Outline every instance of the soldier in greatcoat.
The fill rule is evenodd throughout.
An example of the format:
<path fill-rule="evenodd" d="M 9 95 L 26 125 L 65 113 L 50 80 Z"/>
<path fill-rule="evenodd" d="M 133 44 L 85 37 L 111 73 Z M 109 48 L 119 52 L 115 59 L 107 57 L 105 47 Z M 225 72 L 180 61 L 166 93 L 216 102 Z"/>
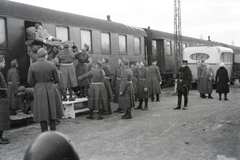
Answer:
<path fill-rule="evenodd" d="M 217 85 L 216 91 L 219 95 L 219 100 L 222 100 L 221 96 L 223 92 L 224 96 L 224 100 L 228 102 L 227 93 L 229 93 L 229 86 L 228 84 L 230 81 L 228 74 L 228 72 L 226 68 L 225 69 L 225 65 L 224 63 L 220 63 L 219 68 L 216 73 L 215 81 Z"/>
<path fill-rule="evenodd" d="M 112 89 L 109 78 L 110 78 L 111 69 L 109 64 L 109 60 L 110 60 L 108 56 L 104 56 L 102 59 L 102 68 L 105 73 L 104 82 L 105 88 L 106 86 L 107 94 L 107 98 L 108 106 L 107 110 L 103 112 L 104 115 L 109 114 L 111 114 L 112 113 L 111 104 L 110 102 L 113 101 L 113 94 Z"/>
<path fill-rule="evenodd" d="M 60 50 L 59 54 L 55 57 L 59 59 L 60 65 L 59 69 L 62 73 L 63 77 L 64 87 L 66 89 L 68 89 L 69 95 L 69 101 L 71 101 L 75 100 L 73 97 L 72 92 L 73 90 L 78 97 L 79 95 L 79 87 L 77 81 L 76 75 L 75 68 L 73 64 L 73 62 L 75 59 L 75 55 L 70 49 L 68 44 L 67 43 L 63 43 L 64 48 L 61 52 Z"/>
<path fill-rule="evenodd" d="M 121 58 L 119 58 L 118 61 L 118 66 L 115 71 L 112 79 L 111 84 L 113 86 L 114 90 L 114 103 L 118 103 L 119 95 L 119 87 L 121 80 L 121 74 L 123 70 L 123 64 Z M 113 111 L 116 113 L 123 111 L 121 110 L 123 109 L 118 107 L 117 110 Z"/>
<path fill-rule="evenodd" d="M 175 81 L 177 82 L 177 90 L 178 98 L 177 107 L 173 110 L 181 109 L 182 95 L 184 96 L 184 106 L 183 110 L 186 110 L 187 108 L 188 99 L 188 95 L 190 87 L 190 86 L 192 79 L 192 73 L 190 69 L 187 65 L 187 60 L 183 60 L 182 63 L 181 67 L 178 70 Z"/>
<path fill-rule="evenodd" d="M 139 101 L 139 105 L 135 108 L 133 109 L 142 109 L 143 111 L 148 110 L 148 106 L 149 92 L 149 75 L 150 75 L 149 71 L 147 67 L 147 62 L 144 60 L 140 62 L 140 68 L 138 70 L 138 75 L 137 90 L 137 94 Z M 144 108 L 142 108 L 143 100 L 145 101 L 145 105 Z"/>
<path fill-rule="evenodd" d="M 11 68 L 8 70 L 7 75 L 8 92 L 9 100 L 10 114 L 12 114 L 14 115 L 18 113 L 16 112 L 20 110 L 20 103 L 18 95 L 17 97 L 18 90 L 20 79 L 18 69 L 17 71 L 18 64 L 16 59 L 15 59 L 11 61 Z"/>
<path fill-rule="evenodd" d="M 8 100 L 7 91 L 7 87 L 6 82 L 3 76 L 2 71 L 2 70 L 5 66 L 5 60 L 3 55 L 0 55 L 0 144 L 8 144 L 9 142 L 9 140 L 5 138 L 3 138 L 3 131 L 11 129 L 10 128 L 10 124 L 9 109 Z"/>
<path fill-rule="evenodd" d="M 89 71 L 88 68 L 88 62 L 90 57 L 89 50 L 89 46 L 85 44 L 84 47 L 84 49 L 80 52 L 78 52 L 75 56 L 75 57 L 78 61 L 78 63 L 76 67 L 76 75 L 77 77 L 83 75 Z M 87 95 L 87 89 L 89 85 L 89 83 L 87 79 L 83 79 L 85 80 L 78 80 L 78 85 L 80 88 L 81 95 L 82 97 L 86 97 Z"/>
<path fill-rule="evenodd" d="M 150 97 L 151 95 L 151 99 L 153 102 L 155 98 L 154 95 L 156 95 L 156 101 L 158 102 L 160 101 L 159 96 L 159 95 L 161 92 L 161 86 L 160 86 L 162 82 L 162 80 L 158 66 L 157 65 L 156 66 L 157 62 L 158 61 L 154 60 L 152 61 L 152 65 L 148 67 L 150 73 L 150 77 L 149 92 Z"/>
<path fill-rule="evenodd" d="M 52 62 L 47 61 L 47 52 L 44 48 L 40 48 L 37 53 L 38 59 L 38 60 L 29 67 L 28 76 L 28 83 L 33 86 L 34 86 L 34 103 L 33 120 L 37 122 L 40 122 L 42 132 L 48 131 L 48 127 L 47 122 L 50 121 L 50 130 L 54 131 L 55 129 L 56 131 L 56 124 L 55 122 L 58 117 L 58 115 L 60 119 L 62 117 L 61 113 L 57 113 L 57 107 L 62 106 L 61 101 L 54 83 L 52 82 L 59 83 L 59 78 L 58 74 L 57 69 Z"/>
<path fill-rule="evenodd" d="M 88 107 L 90 110 L 90 115 L 86 118 L 91 120 L 95 117 L 93 117 L 93 112 L 94 110 L 98 110 L 98 118 L 99 120 L 103 119 L 102 114 L 102 110 L 106 110 L 108 106 L 107 96 L 107 92 L 105 86 L 103 82 L 104 82 L 105 73 L 102 69 L 102 63 L 99 61 L 98 61 L 95 68 L 87 73 L 83 75 L 78 77 L 79 80 L 90 78 L 91 83 L 88 92 Z"/>
<path fill-rule="evenodd" d="M 62 73 L 61 71 L 57 70 L 59 78 L 59 83 L 54 84 L 56 85 L 56 88 L 61 101 L 61 105 L 62 104 L 62 100 L 65 101 L 67 101 L 67 93 L 64 87 Z M 55 57 L 52 61 L 58 70 L 59 66 L 59 60 L 56 58 Z M 60 113 L 62 116 L 63 112 L 63 105 L 59 106 L 57 106 L 57 113 Z M 56 120 L 57 124 L 60 123 L 60 120 L 58 119 Z"/>
<path fill-rule="evenodd" d="M 119 90 L 119 97 L 118 101 L 119 107 L 120 108 L 126 109 L 126 113 L 122 116 L 122 119 L 131 119 L 132 117 L 131 113 L 131 109 L 134 108 L 135 104 L 134 95 L 134 90 L 132 81 L 133 77 L 133 75 L 132 71 L 129 66 L 129 61 L 125 59 L 123 59 L 124 68 L 121 74 L 121 80 Z"/>
<path fill-rule="evenodd" d="M 133 60 L 133 66 L 132 64 L 131 69 L 133 73 L 133 84 L 135 96 L 135 101 L 137 101 L 137 92 L 138 94 L 137 89 L 138 75 L 138 70 L 140 67 L 139 63 L 136 59 L 134 62 Z"/>
<path fill-rule="evenodd" d="M 211 97 L 212 89 L 212 82 L 214 78 L 214 73 L 212 69 L 209 64 L 204 64 L 206 65 L 202 68 L 201 77 L 200 75 L 199 89 L 198 89 L 200 93 L 202 98 L 206 98 L 206 95 L 204 94 L 208 94 L 208 98 L 211 99 L 213 99 L 212 95 Z"/>

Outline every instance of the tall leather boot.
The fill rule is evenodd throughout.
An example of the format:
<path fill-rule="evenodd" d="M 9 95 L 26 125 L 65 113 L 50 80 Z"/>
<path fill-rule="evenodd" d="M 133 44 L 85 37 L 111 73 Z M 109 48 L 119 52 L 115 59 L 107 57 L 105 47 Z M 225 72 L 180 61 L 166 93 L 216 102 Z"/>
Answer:
<path fill-rule="evenodd" d="M 102 110 L 99 110 L 98 113 L 98 120 L 102 120 L 103 119 L 102 114 Z"/>
<path fill-rule="evenodd" d="M 148 99 L 145 99 L 145 105 L 143 109 L 142 110 L 144 111 L 148 110 Z"/>
<path fill-rule="evenodd" d="M 132 117 L 131 112 L 131 108 L 127 108 L 127 115 L 121 118 L 124 119 L 131 119 Z"/>
<path fill-rule="evenodd" d="M 93 118 L 94 120 L 93 115 L 93 109 L 90 109 L 90 113 L 88 117 L 85 118 L 92 120 Z"/>
<path fill-rule="evenodd" d="M 42 132 L 47 132 L 48 130 L 48 128 L 47 121 L 41 121 L 40 124 Z"/>
<path fill-rule="evenodd" d="M 156 101 L 159 102 L 160 101 L 159 96 L 159 94 L 156 94 Z"/>
<path fill-rule="evenodd" d="M 182 97 L 178 97 L 178 103 L 176 108 L 174 108 L 174 110 L 181 109 L 181 105 Z"/>
<path fill-rule="evenodd" d="M 133 109 L 142 109 L 142 107 L 143 99 L 139 99 L 139 105 Z"/>
<path fill-rule="evenodd" d="M 154 98 L 154 94 L 152 94 L 151 99 L 152 102 L 154 102 L 155 96 Z"/>
<path fill-rule="evenodd" d="M 54 120 L 50 120 L 50 130 L 52 131 L 56 131 L 56 121 Z"/>
<path fill-rule="evenodd" d="M 110 103 L 108 107 L 108 114 L 112 114 L 111 103 Z"/>
<path fill-rule="evenodd" d="M 128 110 L 127 108 L 126 113 L 122 116 L 123 120 L 125 116 L 126 117 L 128 114 Z"/>

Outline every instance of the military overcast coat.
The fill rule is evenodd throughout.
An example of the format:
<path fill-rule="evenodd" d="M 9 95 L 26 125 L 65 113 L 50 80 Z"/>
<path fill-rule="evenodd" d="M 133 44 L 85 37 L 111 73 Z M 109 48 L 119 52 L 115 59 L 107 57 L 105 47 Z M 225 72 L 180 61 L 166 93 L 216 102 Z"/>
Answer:
<path fill-rule="evenodd" d="M 160 82 L 162 82 L 162 80 L 158 66 L 154 65 L 152 65 L 148 67 L 150 74 L 149 90 L 149 94 L 150 96 L 156 94 L 160 94 L 161 92 Z"/>
<path fill-rule="evenodd" d="M 211 94 L 212 92 L 212 82 L 214 78 L 214 73 L 212 69 L 210 68 L 211 69 L 207 69 L 205 66 L 202 70 L 200 78 L 199 87 L 198 89 L 201 94 Z"/>
<path fill-rule="evenodd" d="M 105 73 L 104 84 L 106 88 L 107 92 L 108 100 L 108 105 L 110 105 L 110 101 L 113 101 L 113 93 L 111 85 L 109 80 L 110 72 L 110 65 L 106 63 L 105 62 L 102 66 L 102 69 Z"/>
<path fill-rule="evenodd" d="M 133 75 L 132 70 L 128 67 L 126 68 L 124 68 L 123 72 L 121 74 L 121 80 L 119 89 L 119 93 L 120 92 L 124 93 L 121 95 L 119 95 L 119 108 L 131 108 L 135 106 L 134 90 L 132 81 L 133 77 Z"/>
<path fill-rule="evenodd" d="M 19 110 L 20 108 L 20 100 L 19 102 L 20 98 L 15 95 L 18 93 L 18 90 L 20 79 L 18 72 L 19 71 L 15 68 L 17 67 L 12 67 L 8 70 L 7 75 L 8 89 L 9 105 L 10 109 L 13 110 Z"/>
<path fill-rule="evenodd" d="M 1 68 L 0 70 L 0 131 L 2 131 L 10 129 L 10 123 L 9 110 L 8 99 L 7 92 L 7 88 L 5 80 L 2 74 Z"/>
<path fill-rule="evenodd" d="M 149 97 L 149 78 L 150 74 L 148 68 L 144 66 L 138 69 L 138 76 L 137 89 L 137 93 L 136 93 L 138 98 L 141 99 L 148 99 Z M 144 91 L 144 88 L 147 88 L 147 91 Z"/>
<path fill-rule="evenodd" d="M 112 79 L 111 83 L 114 89 L 114 103 L 118 103 L 119 93 L 119 87 L 121 80 L 121 75 L 123 70 L 123 66 L 118 66 L 116 69 Z"/>
<path fill-rule="evenodd" d="M 103 82 L 104 81 L 105 73 L 102 69 L 94 68 L 96 69 L 94 69 L 83 75 L 78 77 L 79 80 L 85 79 L 89 78 L 91 82 L 88 92 L 88 108 L 91 109 L 96 110 L 107 109 L 107 103 L 108 105 L 107 98 L 107 92 L 105 86 Z"/>
<path fill-rule="evenodd" d="M 44 58 L 38 58 L 38 60 L 29 67 L 28 76 L 28 83 L 33 86 L 34 86 L 34 107 L 33 116 L 34 114 L 33 120 L 37 122 L 46 121 L 57 119 L 57 116 L 62 117 L 61 113 L 57 113 L 57 107 L 62 106 L 61 101 L 54 83 L 53 82 L 59 83 L 59 78 L 57 70 L 53 63 L 48 61 L 43 57 Z"/>

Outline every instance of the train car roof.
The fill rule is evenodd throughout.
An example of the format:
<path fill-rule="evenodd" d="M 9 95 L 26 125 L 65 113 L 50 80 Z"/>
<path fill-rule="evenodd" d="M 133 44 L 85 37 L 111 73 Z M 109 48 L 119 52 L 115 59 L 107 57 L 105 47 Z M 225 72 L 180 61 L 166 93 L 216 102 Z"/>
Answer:
<path fill-rule="evenodd" d="M 94 29 L 116 33 L 133 35 L 147 37 L 146 33 L 143 29 L 139 27 L 135 27 L 111 21 L 94 18 L 89 17 L 70 13 L 53 10 L 34 6 L 15 2 L 3 0 L 1 0 L 0 10 L 0 14 L 1 16 L 5 16 L 24 19 L 27 20 L 48 22 L 51 23 L 74 26 L 81 26 L 81 27 Z"/>
<path fill-rule="evenodd" d="M 169 33 L 165 32 L 152 29 L 146 28 L 143 29 L 147 32 L 147 34 L 152 36 L 152 39 L 165 39 L 174 40 L 174 35 L 173 33 Z M 210 44 L 214 43 L 213 41 L 209 41 L 195 38 L 184 36 L 182 36 L 182 41 L 190 42 L 196 44 L 197 46 L 199 42 L 200 45 L 201 43 L 206 44 Z"/>

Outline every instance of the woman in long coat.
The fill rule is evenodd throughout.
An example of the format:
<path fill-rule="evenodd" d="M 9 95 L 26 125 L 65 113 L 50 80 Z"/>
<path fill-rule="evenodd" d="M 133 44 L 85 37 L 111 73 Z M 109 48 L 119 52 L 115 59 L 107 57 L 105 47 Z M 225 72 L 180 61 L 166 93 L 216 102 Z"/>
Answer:
<path fill-rule="evenodd" d="M 129 67 L 129 61 L 125 59 L 123 59 L 124 67 L 123 72 L 121 74 L 121 80 L 119 90 L 119 108 L 127 109 L 126 114 L 125 114 L 121 117 L 124 119 L 131 119 L 132 117 L 131 113 L 131 109 L 134 108 L 135 104 L 134 95 L 134 90 L 132 81 L 133 77 L 133 73 L 131 69 Z"/>
<path fill-rule="evenodd" d="M 151 100 L 154 101 L 155 97 L 153 96 L 156 95 L 156 100 L 157 102 L 161 101 L 159 99 L 159 95 L 161 92 L 161 88 L 160 86 L 162 82 L 162 80 L 158 66 L 156 66 L 157 62 L 158 61 L 153 61 L 151 66 L 148 67 L 150 73 L 150 77 L 149 92 L 149 96 L 151 96 Z"/>
<path fill-rule="evenodd" d="M 103 84 L 104 80 L 105 74 L 101 67 L 102 67 L 102 63 L 98 61 L 95 68 L 87 73 L 83 75 L 78 77 L 78 80 L 82 80 L 85 79 L 90 78 L 91 83 L 88 92 L 88 108 L 90 109 L 90 113 L 89 117 L 86 118 L 89 119 L 93 119 L 93 112 L 94 110 L 98 110 L 98 118 L 99 120 L 103 119 L 102 114 L 102 110 L 106 110 L 107 108 L 107 92 L 104 83 Z"/>
<path fill-rule="evenodd" d="M 150 75 L 149 71 L 147 67 L 147 63 L 145 60 L 140 62 L 140 68 L 138 70 L 138 77 L 137 88 L 138 86 L 137 90 L 137 94 L 139 101 L 139 105 L 135 108 L 133 109 L 142 109 L 143 111 L 148 110 L 148 106 L 149 92 L 149 75 Z M 143 99 L 145 101 L 145 105 L 143 109 L 142 107 Z"/>
<path fill-rule="evenodd" d="M 57 113 L 57 107 L 62 106 L 61 101 L 54 83 L 52 82 L 59 83 L 59 78 L 58 74 L 57 69 L 52 62 L 47 61 L 47 52 L 44 48 L 40 48 L 37 53 L 38 59 L 38 60 L 29 67 L 28 76 L 28 83 L 33 86 L 34 86 L 34 105 L 33 120 L 40 123 L 42 131 L 43 132 L 47 131 L 48 129 L 47 122 L 50 121 L 50 130 L 56 130 L 56 126 L 55 121 L 58 117 L 59 115 L 59 118 L 63 116 L 59 113 Z"/>
<path fill-rule="evenodd" d="M 3 56 L 1 54 L 0 56 L 0 144 L 7 144 L 10 142 L 5 138 L 3 138 L 3 131 L 10 129 L 10 123 L 9 110 L 8 99 L 7 92 L 7 88 L 5 80 L 2 74 L 2 70 L 5 66 L 5 60 Z"/>
<path fill-rule="evenodd" d="M 10 109 L 11 113 L 9 114 L 13 114 L 15 115 L 17 110 L 20 110 L 20 104 L 19 97 L 15 95 L 18 93 L 18 89 L 20 80 L 19 74 L 17 69 L 18 65 L 17 60 L 15 59 L 11 61 L 11 68 L 8 70 L 7 75 L 8 90 L 9 104 Z"/>
<path fill-rule="evenodd" d="M 206 98 L 206 95 L 204 94 L 208 94 L 208 98 L 211 99 L 213 99 L 212 95 L 211 97 L 212 89 L 212 82 L 214 78 L 214 73 L 211 67 L 209 66 L 211 65 L 205 64 L 205 68 L 204 66 L 201 74 L 199 86 L 199 91 L 202 96 L 202 98 Z"/>
<path fill-rule="evenodd" d="M 221 96 L 223 92 L 224 94 L 224 100 L 228 101 L 226 100 L 228 100 L 227 97 L 227 93 L 229 93 L 229 88 L 228 84 L 230 80 L 229 79 L 228 72 L 226 68 L 225 69 L 225 65 L 224 63 L 220 63 L 220 66 L 216 73 L 215 81 L 217 84 L 216 92 L 219 94 L 219 100 L 221 100 Z"/>

